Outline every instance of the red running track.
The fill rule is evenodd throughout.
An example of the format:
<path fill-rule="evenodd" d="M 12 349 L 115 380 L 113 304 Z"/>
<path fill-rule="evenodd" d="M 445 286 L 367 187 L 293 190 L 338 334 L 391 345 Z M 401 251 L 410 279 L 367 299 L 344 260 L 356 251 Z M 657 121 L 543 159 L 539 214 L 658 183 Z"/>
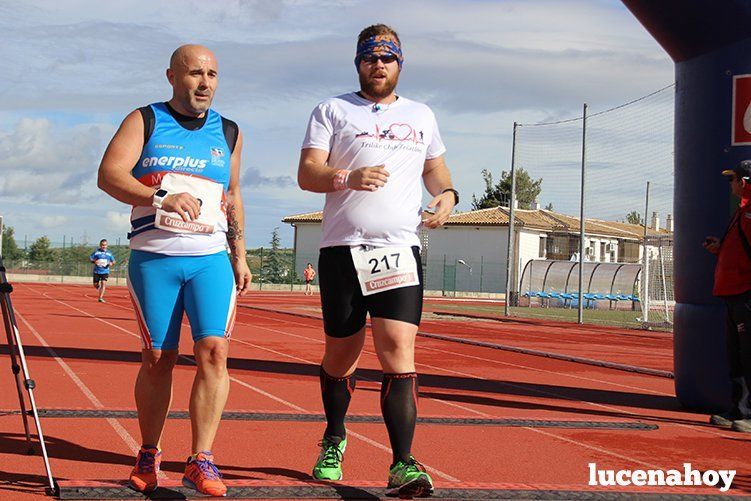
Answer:
<path fill-rule="evenodd" d="M 706 416 L 680 410 L 669 379 L 422 337 L 418 339 L 416 358 L 420 381 L 420 417 L 517 420 L 517 427 L 503 424 L 419 424 L 415 436 L 414 455 L 431 470 L 437 489 L 462 488 L 588 490 L 588 462 L 609 469 L 681 469 L 685 461 L 700 469 L 737 469 L 732 494 L 751 494 L 749 436 L 707 426 Z M 33 378 L 37 381 L 36 399 L 39 409 L 134 410 L 132 387 L 138 368 L 140 343 L 126 288 L 110 287 L 105 304 L 97 303 L 92 287 L 66 285 L 16 284 L 12 297 Z M 230 370 L 232 381 L 227 411 L 306 415 L 322 413 L 317 375 L 322 349 L 321 321 L 278 312 L 240 308 L 231 347 Z M 238 482 L 307 484 L 324 424 L 310 421 L 224 420 L 213 451 L 226 478 Z M 139 440 L 137 420 L 127 417 L 46 417 L 42 419 L 55 478 L 74 481 L 126 478 Z M 44 472 L 41 458 L 24 456 L 25 447 L 17 400 L 8 369 L 0 401 L 0 475 L 0 500 L 43 496 Z M 565 327 L 504 325 L 502 334 L 495 331 L 498 322 L 428 322 L 420 330 L 456 336 L 469 336 L 509 344 L 527 342 L 530 346 L 586 352 L 594 337 L 609 332 Z M 345 462 L 345 479 L 352 485 L 383 485 L 390 460 L 387 435 L 383 424 L 353 420 L 348 425 L 350 441 Z M 379 416 L 379 374 L 371 341 L 367 342 L 358 373 L 358 386 L 350 409 L 353 416 Z M 165 481 L 179 482 L 190 439 L 188 419 L 170 419 L 163 439 Z M 179 349 L 184 355 L 175 371 L 173 411 L 186 411 L 194 370 L 189 332 L 184 331 Z M 317 297 L 262 292 L 253 294 L 242 303 L 258 306 L 281 305 L 314 313 Z M 642 364 L 655 349 L 646 337 L 636 337 L 628 349 L 616 349 L 624 363 Z M 717 488 L 660 488 L 650 492 L 716 494 Z M 588 427 L 592 422 L 631 426 L 637 429 L 601 429 Z M 618 492 L 645 492 L 633 487 L 618 487 Z"/>
<path fill-rule="evenodd" d="M 458 336 L 465 339 L 505 345 L 512 345 L 519 348 L 543 351 L 562 355 L 595 359 L 620 364 L 637 365 L 650 369 L 673 371 L 672 351 L 673 347 L 672 336 L 668 333 L 644 331 L 594 325 L 578 325 L 570 323 L 512 317 L 508 319 L 500 315 L 503 304 L 497 302 L 499 310 L 499 316 L 495 320 L 476 318 L 469 316 L 441 316 L 431 315 L 423 319 L 421 330 L 431 332 Z M 238 303 L 258 308 L 266 308 L 293 313 L 321 317 L 319 297 L 288 293 L 259 292 Z M 450 303 L 446 298 L 429 298 L 425 300 L 424 312 L 429 313 L 446 310 Z M 488 305 L 488 301 L 460 299 L 462 305 Z"/>

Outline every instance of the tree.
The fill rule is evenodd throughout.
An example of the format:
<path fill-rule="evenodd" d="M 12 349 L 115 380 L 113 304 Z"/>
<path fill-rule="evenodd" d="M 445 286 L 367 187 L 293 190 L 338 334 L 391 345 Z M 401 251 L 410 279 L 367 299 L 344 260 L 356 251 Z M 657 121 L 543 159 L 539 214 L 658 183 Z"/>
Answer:
<path fill-rule="evenodd" d="M 24 251 L 17 246 L 14 235 L 14 228 L 10 226 L 4 226 L 2 233 L 2 257 L 8 261 L 20 259 L 24 258 Z"/>
<path fill-rule="evenodd" d="M 261 275 L 265 281 L 272 283 L 284 283 L 287 274 L 282 257 L 280 249 L 279 226 L 272 231 L 272 237 L 270 242 L 271 246 L 269 253 L 263 256 L 263 263 L 261 271 Z"/>
<path fill-rule="evenodd" d="M 42 261 L 47 262 L 53 260 L 53 252 L 50 247 L 50 240 L 45 236 L 40 237 L 32 243 L 29 249 L 29 259 L 38 262 Z"/>
<path fill-rule="evenodd" d="M 626 215 L 626 222 L 631 224 L 638 225 L 642 225 L 643 221 L 638 211 L 634 210 L 632 211 Z"/>
<path fill-rule="evenodd" d="M 473 195 L 472 208 L 475 210 L 503 206 L 507 206 L 511 198 L 511 173 L 506 171 L 502 172 L 501 179 L 497 184 L 493 184 L 492 174 L 486 169 L 483 169 L 482 175 L 486 185 L 485 192 L 479 200 Z M 518 203 L 518 207 L 524 209 L 529 209 L 537 198 L 541 191 L 542 178 L 536 180 L 532 180 L 527 171 L 523 168 L 519 168 L 516 175 L 516 199 Z"/>

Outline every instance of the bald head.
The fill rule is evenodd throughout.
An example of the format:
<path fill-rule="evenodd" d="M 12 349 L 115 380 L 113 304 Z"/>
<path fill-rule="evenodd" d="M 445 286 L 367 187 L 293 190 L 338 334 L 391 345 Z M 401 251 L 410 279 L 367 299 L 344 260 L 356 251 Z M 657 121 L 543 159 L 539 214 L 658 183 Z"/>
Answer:
<path fill-rule="evenodd" d="M 205 46 L 194 44 L 187 44 L 177 48 L 173 53 L 170 59 L 170 69 L 176 70 L 178 66 L 189 66 L 191 59 L 208 60 L 212 61 L 216 67 L 216 59 L 212 51 Z"/>
<path fill-rule="evenodd" d="M 173 96 L 169 103 L 179 112 L 191 116 L 201 117 L 210 107 L 218 81 L 218 74 L 216 57 L 208 48 L 201 45 L 190 44 L 181 46 L 174 51 L 170 59 L 170 66 L 167 70 L 167 77 L 173 88 Z"/>

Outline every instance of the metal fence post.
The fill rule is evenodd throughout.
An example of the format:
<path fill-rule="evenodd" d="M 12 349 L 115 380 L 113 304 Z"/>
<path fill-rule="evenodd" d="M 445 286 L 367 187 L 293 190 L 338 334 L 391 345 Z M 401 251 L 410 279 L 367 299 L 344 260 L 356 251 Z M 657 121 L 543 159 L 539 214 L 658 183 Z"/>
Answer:
<path fill-rule="evenodd" d="M 442 279 L 442 296 L 446 296 L 446 255 L 444 254 L 443 258 Z"/>
<path fill-rule="evenodd" d="M 262 290 L 263 278 L 263 247 L 261 247 L 259 253 L 260 257 L 259 276 L 259 290 Z"/>
<path fill-rule="evenodd" d="M 480 273 L 480 287 L 479 285 L 480 290 L 479 292 L 483 293 L 483 274 L 484 270 L 483 261 L 483 257 L 481 254 Z"/>
<path fill-rule="evenodd" d="M 650 182 L 647 180 L 645 202 L 644 225 L 643 246 L 642 290 L 642 295 L 641 299 L 642 309 L 642 322 L 645 323 L 649 322 L 649 311 L 650 307 L 649 288 L 649 266 L 647 221 L 648 221 Z"/>
<path fill-rule="evenodd" d="M 516 156 L 517 130 L 518 124 L 514 121 L 513 128 L 512 153 L 511 166 L 511 191 L 509 203 L 509 221 L 507 243 L 507 247 L 506 286 L 505 295 L 504 316 L 509 316 L 509 309 L 512 298 L 512 276 L 513 272 L 516 268 L 516 263 L 512 266 L 512 259 L 516 261 L 514 230 L 514 223 L 515 215 L 514 211 L 516 180 Z"/>
<path fill-rule="evenodd" d="M 296 250 L 297 249 L 293 248 L 292 257 L 291 267 L 290 282 L 290 291 L 292 292 L 294 289 L 294 284 L 296 280 Z"/>
<path fill-rule="evenodd" d="M 580 205 L 580 230 L 579 261 L 579 287 L 578 316 L 578 323 L 582 325 L 584 321 L 583 316 L 583 270 L 585 243 L 585 190 L 586 168 L 586 132 L 587 106 L 585 102 L 583 106 L 582 123 L 582 143 L 581 166 L 581 182 Z"/>
<path fill-rule="evenodd" d="M 453 270 L 453 288 L 452 286 L 453 291 L 453 295 L 454 299 L 456 297 L 457 287 L 457 274 L 458 262 L 458 258 L 455 258 L 455 262 Z"/>

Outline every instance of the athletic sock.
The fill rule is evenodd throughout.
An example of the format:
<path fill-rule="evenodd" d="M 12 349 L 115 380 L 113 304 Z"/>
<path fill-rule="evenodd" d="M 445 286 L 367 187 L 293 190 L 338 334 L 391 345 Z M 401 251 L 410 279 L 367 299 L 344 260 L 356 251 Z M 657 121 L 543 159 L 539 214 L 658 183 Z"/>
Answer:
<path fill-rule="evenodd" d="M 320 368 L 320 382 L 322 398 L 327 421 L 327 426 L 324 435 L 340 437 L 341 439 L 346 438 L 346 432 L 344 421 L 352 395 L 355 389 L 356 381 L 353 375 L 342 377 L 333 377 L 326 373 L 322 365 Z"/>
<path fill-rule="evenodd" d="M 393 453 L 393 464 L 400 460 L 407 462 L 410 460 L 410 456 L 416 421 L 417 411 L 418 385 L 417 374 L 413 372 L 401 374 L 383 374 L 383 378 L 381 390 L 381 409 L 388 432 Z"/>

